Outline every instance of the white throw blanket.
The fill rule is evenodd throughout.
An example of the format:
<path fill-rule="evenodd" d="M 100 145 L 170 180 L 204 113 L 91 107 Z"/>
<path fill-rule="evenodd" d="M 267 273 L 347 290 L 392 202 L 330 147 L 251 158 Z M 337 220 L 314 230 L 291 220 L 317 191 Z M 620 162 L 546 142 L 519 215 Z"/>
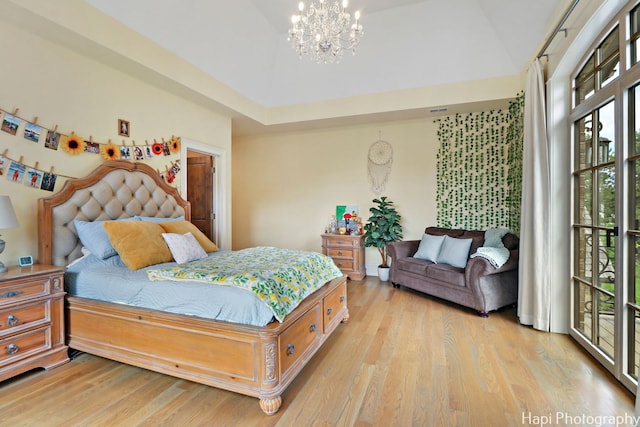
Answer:
<path fill-rule="evenodd" d="M 488 260 L 494 267 L 499 268 L 505 264 L 508 260 L 510 256 L 510 251 L 504 247 L 500 248 L 496 247 L 479 247 L 477 252 L 471 255 L 471 258 L 478 257 L 482 257 Z"/>

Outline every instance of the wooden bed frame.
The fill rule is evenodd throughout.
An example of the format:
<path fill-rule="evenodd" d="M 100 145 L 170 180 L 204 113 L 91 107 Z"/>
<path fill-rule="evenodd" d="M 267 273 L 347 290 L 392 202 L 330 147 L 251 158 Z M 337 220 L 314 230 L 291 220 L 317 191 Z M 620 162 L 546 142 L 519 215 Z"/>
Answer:
<path fill-rule="evenodd" d="M 70 296 L 66 297 L 66 334 L 68 347 L 99 356 L 227 390 L 259 398 L 261 410 L 270 415 L 281 407 L 281 395 L 340 323 L 348 320 L 346 278 L 342 276 L 329 282 L 308 297 L 281 323 L 275 321 L 264 327 L 249 326 Z M 190 218 L 190 204 L 181 198 L 176 189 L 168 185 L 147 165 L 120 160 L 106 162 L 85 178 L 68 180 L 62 190 L 51 197 L 40 199 L 38 204 L 39 262 L 45 264 L 66 265 L 81 254 L 79 241 L 67 212 L 78 211 L 74 218 L 85 220 L 117 219 L 136 215 Z M 116 199 L 126 193 L 143 194 L 144 203 L 121 202 Z M 155 209 L 149 199 L 158 200 L 158 211 L 153 215 L 148 214 Z M 104 194 L 109 192 L 112 186 L 114 200 L 105 200 Z M 130 190 L 127 186 L 135 185 L 139 181 L 141 190 Z M 88 215 L 82 206 L 93 206 Z M 62 210 L 66 212 L 66 218 L 59 218 Z M 109 182 L 106 192 L 104 181 Z M 101 205 L 96 212 L 95 204 Z"/>

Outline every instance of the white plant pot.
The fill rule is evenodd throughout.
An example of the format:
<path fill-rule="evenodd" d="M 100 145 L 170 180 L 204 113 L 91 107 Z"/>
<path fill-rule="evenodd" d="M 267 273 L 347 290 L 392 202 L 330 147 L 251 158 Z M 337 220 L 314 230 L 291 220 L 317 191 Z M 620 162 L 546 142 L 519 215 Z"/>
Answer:
<path fill-rule="evenodd" d="M 378 276 L 380 281 L 382 281 L 387 282 L 389 279 L 389 274 L 390 268 L 388 267 L 380 267 L 379 265 L 378 270 Z"/>

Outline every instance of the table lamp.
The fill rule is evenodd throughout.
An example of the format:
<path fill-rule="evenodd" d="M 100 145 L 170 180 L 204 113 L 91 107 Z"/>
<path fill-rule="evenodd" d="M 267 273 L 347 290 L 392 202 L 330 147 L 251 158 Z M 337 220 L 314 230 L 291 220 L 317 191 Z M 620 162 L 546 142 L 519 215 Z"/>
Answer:
<path fill-rule="evenodd" d="M 15 228 L 19 226 L 19 224 L 16 216 L 9 196 L 4 195 L 0 195 L 0 229 L 4 229 Z M 5 241 L 0 238 L 0 253 L 4 252 L 5 245 Z M 7 271 L 7 267 L 0 261 L 0 273 Z"/>

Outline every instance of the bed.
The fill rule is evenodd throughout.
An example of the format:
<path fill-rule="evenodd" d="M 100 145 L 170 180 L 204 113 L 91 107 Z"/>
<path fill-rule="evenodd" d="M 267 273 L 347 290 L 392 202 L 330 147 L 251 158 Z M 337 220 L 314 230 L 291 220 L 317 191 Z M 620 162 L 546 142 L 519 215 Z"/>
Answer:
<path fill-rule="evenodd" d="M 274 414 L 281 406 L 283 392 L 340 324 L 348 320 L 346 277 L 340 276 L 325 283 L 304 299 L 281 321 L 274 320 L 262 327 L 144 307 L 67 294 L 65 308 L 67 344 L 70 348 L 177 377 L 258 398 L 261 409 L 267 414 Z M 73 220 L 87 221 L 122 220 L 141 216 L 160 220 L 190 219 L 190 205 L 151 168 L 144 164 L 118 160 L 104 163 L 86 177 L 68 180 L 62 190 L 53 196 L 38 200 L 39 263 L 66 266 L 83 260 L 83 250 Z"/>

